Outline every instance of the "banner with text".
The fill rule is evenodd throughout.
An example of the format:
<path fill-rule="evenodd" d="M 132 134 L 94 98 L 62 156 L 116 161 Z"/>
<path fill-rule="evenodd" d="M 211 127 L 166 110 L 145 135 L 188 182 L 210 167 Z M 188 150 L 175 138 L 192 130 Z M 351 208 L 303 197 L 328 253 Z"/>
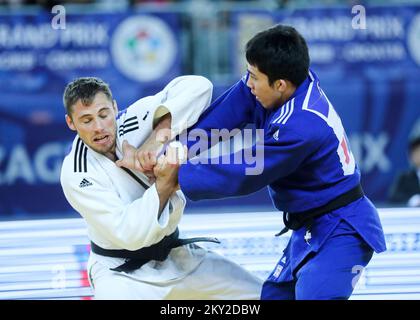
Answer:
<path fill-rule="evenodd" d="M 321 86 L 340 115 L 347 131 L 353 151 L 363 174 L 362 182 L 367 194 L 376 202 L 384 202 L 395 175 L 400 171 L 408 168 L 407 145 L 410 131 L 420 116 L 420 6 L 395 6 L 365 7 L 358 5 L 353 7 L 343 8 L 318 8 L 303 10 L 269 12 L 265 11 L 239 12 L 234 15 L 234 30 L 232 43 L 236 43 L 234 61 L 237 78 L 246 71 L 246 63 L 244 57 L 244 48 L 247 41 L 257 32 L 279 23 L 294 26 L 305 38 L 309 48 L 312 68 L 320 78 Z"/>
<path fill-rule="evenodd" d="M 181 72 L 179 28 L 179 16 L 174 13 L 163 13 L 143 12 L 128 14 L 68 14 L 61 20 L 52 14 L 30 15 L 20 14 L 0 15 L 0 215 L 16 215 L 30 213 L 62 212 L 70 208 L 64 198 L 59 182 L 61 163 L 69 143 L 74 135 L 65 125 L 62 95 L 66 84 L 78 76 L 97 76 L 108 82 L 121 110 L 143 96 L 155 93 Z"/>

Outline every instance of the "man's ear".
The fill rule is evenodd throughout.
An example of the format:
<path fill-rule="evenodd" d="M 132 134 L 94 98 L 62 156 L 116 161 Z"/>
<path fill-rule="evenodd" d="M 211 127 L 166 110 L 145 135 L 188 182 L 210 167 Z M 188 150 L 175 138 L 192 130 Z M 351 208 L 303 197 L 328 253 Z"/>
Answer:
<path fill-rule="evenodd" d="M 68 126 L 71 130 L 76 131 L 76 127 L 75 127 L 73 122 L 70 116 L 66 114 L 65 117 L 66 122 Z"/>
<path fill-rule="evenodd" d="M 274 87 L 278 92 L 283 93 L 288 92 L 291 90 L 293 90 L 293 92 L 296 88 L 293 83 L 288 80 L 281 79 L 274 81 Z"/>
<path fill-rule="evenodd" d="M 286 90 L 287 86 L 288 85 L 286 81 L 282 79 L 279 79 L 274 82 L 274 86 L 275 90 L 279 91 L 280 92 L 284 92 Z"/>
<path fill-rule="evenodd" d="M 118 106 L 116 101 L 114 98 L 113 103 L 113 107 L 116 114 L 118 114 Z"/>

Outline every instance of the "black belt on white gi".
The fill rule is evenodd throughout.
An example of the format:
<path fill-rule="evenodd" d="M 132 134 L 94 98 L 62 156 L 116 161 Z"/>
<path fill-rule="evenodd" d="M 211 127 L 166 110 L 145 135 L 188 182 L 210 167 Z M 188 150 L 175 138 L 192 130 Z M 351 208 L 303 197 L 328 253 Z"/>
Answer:
<path fill-rule="evenodd" d="M 126 259 L 125 263 L 110 270 L 121 272 L 126 272 L 128 273 L 138 269 L 151 260 L 164 261 L 168 256 L 171 250 L 171 249 L 195 242 L 208 242 L 221 243 L 217 238 L 201 237 L 182 239 L 179 238 L 179 231 L 178 227 L 173 234 L 164 237 L 160 242 L 147 247 L 132 251 L 123 249 L 120 250 L 116 249 L 105 249 L 100 247 L 93 242 L 91 242 L 91 249 L 95 254 L 117 258 L 124 258 Z"/>
<path fill-rule="evenodd" d="M 364 196 L 363 190 L 360 184 L 347 192 L 341 195 L 329 202 L 325 205 L 317 208 L 311 209 L 301 212 L 296 212 L 292 213 L 288 212 L 283 212 L 283 221 L 285 226 L 276 236 L 282 235 L 290 230 L 297 230 L 304 226 L 309 230 L 312 226 L 314 219 L 345 206 L 357 200 Z"/>

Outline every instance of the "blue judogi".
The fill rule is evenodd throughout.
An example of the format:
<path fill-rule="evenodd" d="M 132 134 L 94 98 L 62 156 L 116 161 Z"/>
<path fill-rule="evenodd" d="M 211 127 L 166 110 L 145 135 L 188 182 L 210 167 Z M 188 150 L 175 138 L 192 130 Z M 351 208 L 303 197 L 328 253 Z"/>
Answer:
<path fill-rule="evenodd" d="M 245 170 L 255 165 L 245 163 L 235 164 L 236 155 L 232 154 L 229 164 L 221 160 L 213 164 L 200 164 L 188 162 L 180 168 L 179 181 L 183 192 L 190 200 L 215 199 L 249 194 L 267 186 L 276 209 L 287 212 L 300 212 L 320 207 L 360 184 L 360 173 L 349 145 L 341 120 L 321 88 L 315 72 L 310 71 L 308 77 L 282 106 L 269 110 L 263 108 L 246 85 L 248 75 L 229 89 L 210 106 L 192 129 L 203 129 L 209 137 L 213 128 L 242 129 L 249 123 L 254 123 L 256 128 L 264 129 L 264 137 L 252 147 L 252 155 L 263 153 L 263 172 L 258 175 L 247 175 Z M 289 243 L 278 263 L 264 285 L 261 295 L 263 299 L 277 299 L 286 298 L 311 299 L 348 298 L 353 290 L 353 281 L 357 274 L 357 266 L 366 266 L 375 250 L 378 254 L 386 249 L 385 240 L 377 210 L 367 197 L 363 196 L 354 202 L 315 219 L 310 231 L 310 240 L 305 226 L 293 232 Z"/>

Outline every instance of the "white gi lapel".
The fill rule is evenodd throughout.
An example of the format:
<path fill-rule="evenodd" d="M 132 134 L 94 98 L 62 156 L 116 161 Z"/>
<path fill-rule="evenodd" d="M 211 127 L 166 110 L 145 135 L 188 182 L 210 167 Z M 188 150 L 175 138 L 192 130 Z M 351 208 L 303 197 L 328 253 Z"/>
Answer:
<path fill-rule="evenodd" d="M 140 185 L 137 181 L 121 168 L 118 167 L 113 161 L 109 159 L 105 156 L 90 149 L 89 150 L 92 155 L 97 161 L 98 165 L 102 167 L 103 171 L 113 183 L 114 188 L 118 191 L 119 196 L 127 203 L 131 202 L 137 199 L 143 195 L 146 189 Z M 150 186 L 150 184 L 145 176 L 140 173 L 134 173 L 140 179 L 148 186 Z"/>

